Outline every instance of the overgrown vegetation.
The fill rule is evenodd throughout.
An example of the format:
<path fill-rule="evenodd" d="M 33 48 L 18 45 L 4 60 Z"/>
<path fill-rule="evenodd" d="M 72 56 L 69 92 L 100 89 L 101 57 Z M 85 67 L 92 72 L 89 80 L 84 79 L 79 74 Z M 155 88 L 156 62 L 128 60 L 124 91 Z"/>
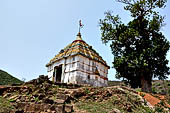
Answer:
<path fill-rule="evenodd" d="M 3 112 L 4 110 L 9 111 L 22 111 L 39 112 L 44 110 L 44 106 L 49 105 L 48 109 L 45 109 L 46 112 L 49 108 L 52 111 L 56 111 L 57 106 L 60 104 L 60 105 L 69 106 L 75 105 L 76 109 L 71 108 L 73 107 L 69 107 L 70 109 L 71 110 L 67 112 L 71 112 L 73 111 L 77 113 L 77 112 L 82 111 L 93 113 L 101 113 L 116 112 L 120 112 L 118 111 L 125 113 L 130 112 L 137 113 L 135 112 L 142 113 L 147 113 L 164 112 L 166 113 L 168 108 L 166 104 L 169 101 L 164 100 L 160 102 L 157 106 L 153 108 L 149 106 L 148 101 L 144 99 L 145 94 L 140 92 L 141 91 L 137 92 L 134 90 L 124 86 L 120 86 L 100 87 L 92 87 L 76 86 L 72 84 L 67 84 L 59 83 L 55 84 L 50 81 L 47 79 L 48 77 L 41 76 L 41 77 L 28 82 L 21 86 L 13 86 L 9 87 L 5 90 L 3 90 L 2 97 L 0 97 L 0 106 L 1 110 L 0 112 Z M 44 105 L 39 108 L 43 108 L 42 110 L 34 106 L 35 106 Z M 14 107 L 10 106 L 14 104 Z M 35 105 L 33 106 L 31 107 L 30 105 Z M 60 109 L 63 110 L 63 108 Z"/>
<path fill-rule="evenodd" d="M 101 101 L 103 102 L 93 101 L 81 101 L 77 103 L 76 104 L 78 108 L 82 110 L 86 110 L 87 112 L 94 113 L 107 113 L 111 111 L 118 111 L 126 113 L 127 112 L 133 112 L 140 111 L 137 113 L 144 113 L 142 112 L 150 113 L 154 111 L 152 110 L 148 107 L 143 106 L 140 101 L 140 100 L 137 96 L 124 94 L 123 94 L 118 95 L 120 96 L 116 95 L 112 97 L 107 100 Z"/>
<path fill-rule="evenodd" d="M 14 77 L 6 72 L 2 70 L 0 70 L 0 85 L 6 85 L 17 84 L 21 84 L 24 82 Z"/>
<path fill-rule="evenodd" d="M 170 82 L 169 80 L 163 80 L 165 81 L 160 80 L 156 80 L 152 82 L 152 92 L 156 94 L 170 95 L 170 84 L 169 86 Z"/>
<path fill-rule="evenodd" d="M 11 104 L 10 106 L 10 102 L 4 98 L 0 96 L 0 113 L 6 113 L 10 112 L 11 109 L 15 109 L 14 108 Z"/>

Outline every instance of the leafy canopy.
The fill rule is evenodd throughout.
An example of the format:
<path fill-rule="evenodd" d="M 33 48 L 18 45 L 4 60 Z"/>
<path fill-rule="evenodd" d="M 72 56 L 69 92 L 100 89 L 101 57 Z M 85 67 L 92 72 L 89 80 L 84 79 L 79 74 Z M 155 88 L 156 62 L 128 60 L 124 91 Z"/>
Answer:
<path fill-rule="evenodd" d="M 170 47 L 170 44 L 160 30 L 163 25 L 164 27 L 164 19 L 165 17 L 160 15 L 157 11 L 160 8 L 165 8 L 166 0 L 117 0 L 117 1 L 125 4 L 124 10 L 129 11 L 133 21 L 129 21 L 127 25 L 123 23 L 118 15 L 113 15 L 111 11 L 106 12 L 103 21 L 101 18 L 99 23 L 102 34 L 102 40 L 105 44 L 109 43 L 114 57 L 113 67 L 116 69 L 116 78 L 124 78 L 127 82 L 131 84 L 132 87 L 137 87 L 141 85 L 139 81 L 143 75 L 146 80 L 152 81 L 152 78 L 158 77 L 160 79 L 166 79 L 168 74 L 170 74 L 168 64 L 168 60 L 166 59 L 166 55 Z"/>

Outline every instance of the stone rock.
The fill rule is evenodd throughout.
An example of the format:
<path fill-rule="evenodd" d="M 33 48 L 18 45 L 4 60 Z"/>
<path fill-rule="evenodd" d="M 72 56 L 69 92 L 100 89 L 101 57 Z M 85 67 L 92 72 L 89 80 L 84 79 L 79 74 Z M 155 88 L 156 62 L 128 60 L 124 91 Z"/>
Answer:
<path fill-rule="evenodd" d="M 40 84 L 46 81 L 49 83 L 51 83 L 51 82 L 48 77 L 49 76 L 40 75 L 39 78 L 35 79 L 32 80 L 25 83 L 25 85 L 28 84 L 34 84 L 35 85 Z"/>
<path fill-rule="evenodd" d="M 115 108 L 111 111 L 107 113 L 121 113 L 121 111 Z"/>
<path fill-rule="evenodd" d="M 58 105 L 55 109 L 56 112 L 59 113 L 64 113 L 64 106 L 62 105 Z"/>
<path fill-rule="evenodd" d="M 22 106 L 24 107 L 24 111 L 31 112 L 31 111 L 35 111 L 35 106 L 30 105 L 32 104 L 26 103 L 25 106 L 26 107 Z"/>
<path fill-rule="evenodd" d="M 72 112 L 73 110 L 73 105 L 66 104 L 65 107 L 65 112 L 68 113 Z"/>
<path fill-rule="evenodd" d="M 42 111 L 41 109 L 42 112 L 45 108 L 46 110 L 50 108 L 52 106 L 49 104 L 40 104 L 41 106 Z"/>
<path fill-rule="evenodd" d="M 64 109 L 64 105 L 52 105 L 50 108 L 51 111 L 55 113 L 64 113 L 65 112 Z"/>
<path fill-rule="evenodd" d="M 65 102 L 65 100 L 60 99 L 56 99 L 55 103 L 58 104 L 64 104 Z"/>
<path fill-rule="evenodd" d="M 38 97 L 41 101 L 45 96 L 44 94 L 39 94 Z"/>
<path fill-rule="evenodd" d="M 69 95 L 63 94 L 57 94 L 56 98 L 58 99 L 62 99 L 63 100 L 68 101 L 69 97 Z"/>
<path fill-rule="evenodd" d="M 24 110 L 24 112 L 32 112 L 30 113 L 34 112 L 38 113 L 37 112 L 47 111 L 48 109 L 51 110 L 49 109 L 51 105 L 49 104 L 42 104 L 28 103 L 17 103 L 17 106 L 15 108 L 19 109 L 22 108 L 21 110 Z"/>
<path fill-rule="evenodd" d="M 15 95 L 9 98 L 10 99 L 14 99 L 18 97 L 18 95 Z"/>
<path fill-rule="evenodd" d="M 13 113 L 24 113 L 24 110 L 17 110 Z"/>
<path fill-rule="evenodd" d="M 44 83 L 42 82 L 48 81 L 49 81 L 49 80 L 48 76 L 40 75 L 38 79 L 36 81 L 37 84 Z"/>
<path fill-rule="evenodd" d="M 8 99 L 12 102 L 14 102 L 18 99 L 18 95 L 15 95 L 11 97 Z"/>
<path fill-rule="evenodd" d="M 10 96 L 11 94 L 12 93 L 7 93 L 2 97 L 6 98 Z"/>
<path fill-rule="evenodd" d="M 82 89 L 75 89 L 77 90 L 73 90 L 71 93 L 71 97 L 73 98 L 77 98 L 86 94 L 85 93 Z"/>
<path fill-rule="evenodd" d="M 34 102 L 36 100 L 33 98 L 31 98 L 30 102 Z"/>
<path fill-rule="evenodd" d="M 29 102 L 29 97 L 25 97 L 25 102 Z"/>
<path fill-rule="evenodd" d="M 20 102 L 22 103 L 17 103 L 16 108 L 18 109 L 19 108 L 23 108 L 23 110 L 26 105 L 26 103 L 24 103 Z"/>
<path fill-rule="evenodd" d="M 43 100 L 44 103 L 53 104 L 54 102 L 52 99 L 46 98 Z"/>
<path fill-rule="evenodd" d="M 55 111 L 55 110 L 57 106 L 53 104 L 50 108 L 50 110 Z"/>
<path fill-rule="evenodd" d="M 49 109 L 46 111 L 49 113 L 52 111 Z"/>
<path fill-rule="evenodd" d="M 29 91 L 28 89 L 24 89 L 23 88 L 22 93 L 25 93 Z"/>
<path fill-rule="evenodd" d="M 132 112 L 132 107 L 131 106 L 127 106 L 127 110 L 128 112 Z"/>
<path fill-rule="evenodd" d="M 20 101 L 20 99 L 17 99 L 16 102 L 19 103 Z"/>

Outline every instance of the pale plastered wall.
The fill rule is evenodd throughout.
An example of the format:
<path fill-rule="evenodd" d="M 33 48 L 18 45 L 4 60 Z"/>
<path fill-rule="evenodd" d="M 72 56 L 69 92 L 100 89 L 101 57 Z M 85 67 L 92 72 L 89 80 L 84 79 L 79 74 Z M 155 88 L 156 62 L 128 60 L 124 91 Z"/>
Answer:
<path fill-rule="evenodd" d="M 106 86 L 107 84 L 107 80 L 105 80 L 99 76 L 101 76 L 107 77 L 108 69 L 109 68 L 100 63 L 96 61 L 92 60 L 89 59 L 83 56 L 79 55 L 76 56 L 71 56 L 67 58 L 63 59 L 60 60 L 56 62 L 50 66 L 49 66 L 47 70 L 48 70 L 48 76 L 51 77 L 53 76 L 54 68 L 56 66 L 62 65 L 63 66 L 62 68 L 63 70 L 62 75 L 61 82 L 67 83 L 82 84 L 90 84 L 96 86 Z M 98 70 L 100 74 L 101 75 L 95 75 L 94 73 L 96 69 L 96 66 Z"/>

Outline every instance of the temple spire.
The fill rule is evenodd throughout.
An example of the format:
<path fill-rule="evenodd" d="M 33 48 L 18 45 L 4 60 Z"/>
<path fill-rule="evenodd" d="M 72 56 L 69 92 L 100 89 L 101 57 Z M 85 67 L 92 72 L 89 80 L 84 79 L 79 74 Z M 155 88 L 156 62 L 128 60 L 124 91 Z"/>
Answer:
<path fill-rule="evenodd" d="M 77 40 L 82 40 L 80 31 L 77 35 L 76 41 Z"/>

